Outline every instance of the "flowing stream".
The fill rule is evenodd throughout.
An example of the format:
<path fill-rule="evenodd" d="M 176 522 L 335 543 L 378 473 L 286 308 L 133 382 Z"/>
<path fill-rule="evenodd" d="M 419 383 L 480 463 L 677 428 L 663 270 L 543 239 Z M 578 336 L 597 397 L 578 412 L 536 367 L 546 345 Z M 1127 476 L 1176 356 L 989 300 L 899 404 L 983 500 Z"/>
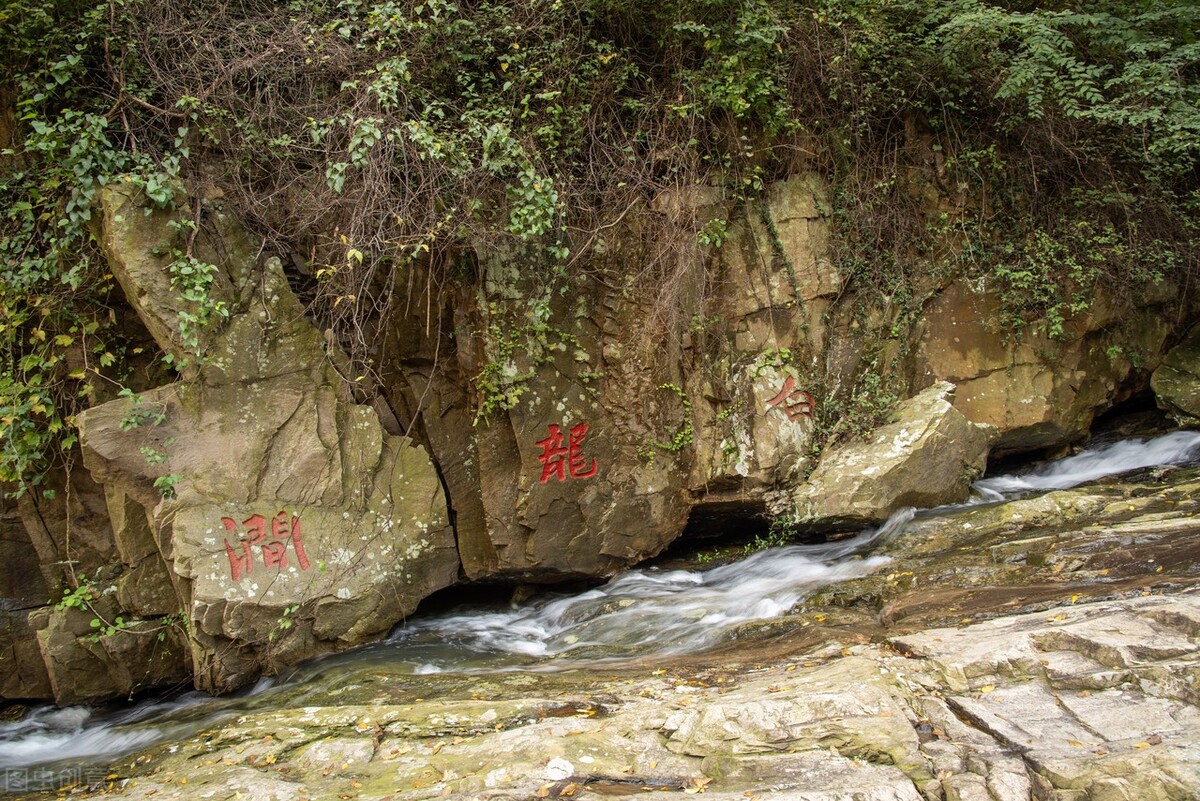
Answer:
<path fill-rule="evenodd" d="M 595 589 L 571 596 L 545 598 L 518 608 L 457 611 L 410 621 L 384 642 L 307 663 L 277 681 L 265 680 L 248 692 L 218 699 L 195 691 L 166 702 L 145 702 L 107 714 L 84 707 L 34 709 L 21 721 L 0 723 L 0 791 L 16 789 L 7 772 L 42 765 L 102 764 L 155 742 L 183 737 L 250 709 L 330 703 L 350 675 L 377 672 L 400 674 L 493 673 L 500 671 L 549 671 L 585 667 L 612 667 L 638 657 L 702 651 L 728 638 L 739 625 L 782 615 L 800 600 L 829 584 L 870 574 L 890 560 L 870 552 L 875 543 L 900 535 L 916 512 L 906 508 L 879 527 L 837 542 L 768 549 L 731 564 L 700 571 L 646 569 L 632 570 Z M 1094 447 L 1060 461 L 1040 464 L 1021 473 L 987 478 L 976 482 L 970 503 L 994 502 L 1053 489 L 1061 489 L 1143 468 L 1192 462 L 1200 458 L 1200 432 L 1177 432 L 1147 440 L 1130 440 Z M 939 514 L 937 509 L 920 512 L 923 517 Z"/>

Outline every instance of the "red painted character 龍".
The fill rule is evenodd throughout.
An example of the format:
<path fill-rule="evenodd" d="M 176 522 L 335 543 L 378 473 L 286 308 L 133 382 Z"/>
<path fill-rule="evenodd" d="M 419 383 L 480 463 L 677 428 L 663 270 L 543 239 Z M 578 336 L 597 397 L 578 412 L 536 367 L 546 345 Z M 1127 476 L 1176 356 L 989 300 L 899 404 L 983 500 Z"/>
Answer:
<path fill-rule="evenodd" d="M 574 479 L 584 479 L 597 475 L 598 467 L 596 460 L 592 459 L 589 467 L 587 458 L 582 452 L 582 446 L 589 429 L 588 423 L 581 422 L 571 428 L 565 439 L 558 424 L 548 424 L 549 435 L 536 443 L 544 449 L 538 459 L 542 466 L 540 483 L 547 483 L 552 477 L 564 482 L 568 476 Z"/>

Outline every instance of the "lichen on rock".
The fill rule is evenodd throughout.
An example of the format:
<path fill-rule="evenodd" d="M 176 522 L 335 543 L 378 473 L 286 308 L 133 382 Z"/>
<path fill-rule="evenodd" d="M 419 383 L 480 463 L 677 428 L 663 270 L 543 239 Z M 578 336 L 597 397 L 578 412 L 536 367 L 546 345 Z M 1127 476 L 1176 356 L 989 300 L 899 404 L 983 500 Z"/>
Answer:
<path fill-rule="evenodd" d="M 220 692 L 245 684 L 264 669 L 272 671 L 312 656 L 366 641 L 410 614 L 424 597 L 456 580 L 459 563 L 440 480 L 426 451 L 409 439 L 385 433 L 374 409 L 354 403 L 338 367 L 340 355 L 312 326 L 284 277 L 278 258 L 259 259 L 244 232 L 215 205 L 203 204 L 213 219 L 197 242 L 218 269 L 210 291 L 229 309 L 229 319 L 204 331 L 198 343 L 181 337 L 177 318 L 182 307 L 172 291 L 164 259 L 153 256 L 154 243 L 169 236 L 165 212 L 141 212 L 142 202 L 127 184 L 118 182 L 101 191 L 101 237 L 108 259 L 131 303 L 163 349 L 187 365 L 183 381 L 93 407 L 80 417 L 81 440 L 88 469 L 125 500 L 112 510 L 118 531 L 129 532 L 130 499 L 140 504 L 153 529 L 154 556 L 168 568 L 177 604 L 191 622 L 191 666 L 199 687 Z M 144 541 L 135 557 L 140 563 L 147 555 Z"/>

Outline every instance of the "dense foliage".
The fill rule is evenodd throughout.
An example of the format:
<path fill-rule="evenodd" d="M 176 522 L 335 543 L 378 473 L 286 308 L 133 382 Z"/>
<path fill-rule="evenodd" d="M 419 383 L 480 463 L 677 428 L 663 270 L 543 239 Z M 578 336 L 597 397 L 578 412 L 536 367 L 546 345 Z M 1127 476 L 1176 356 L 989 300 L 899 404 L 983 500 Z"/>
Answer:
<path fill-rule="evenodd" d="M 1134 285 L 1193 268 L 1200 130 L 1200 7 L 1189 0 L 1110 0 L 984 3 L 979 0 L 537 0 L 320 0 L 158 3 L 147 0 L 10 0 L 0 7 L 0 98 L 15 111 L 0 168 L 0 481 L 34 484 L 70 440 L 68 418 L 93 378 L 119 366 L 111 281 L 95 252 L 88 226 L 95 189 L 118 173 L 133 174 L 153 201 L 168 206 L 177 180 L 199 195 L 219 192 L 310 279 L 317 313 L 354 347 L 367 344 L 362 322 L 387 307 L 406 264 L 416 257 L 451 269 L 467 246 L 519 244 L 550 280 L 585 268 L 585 255 L 618 219 L 663 189 L 706 182 L 751 201 L 765 181 L 803 168 L 821 171 L 835 187 L 836 255 L 855 278 L 897 294 L 914 269 L 981 269 L 1003 292 L 1016 324 L 1037 314 L 1059 330 L 1100 275 Z M 203 310 L 203 266 L 179 252 L 179 289 Z M 724 220 L 695 220 L 691 235 L 719 245 Z M 942 211 L 934 216 L 917 175 L 929 175 Z"/>

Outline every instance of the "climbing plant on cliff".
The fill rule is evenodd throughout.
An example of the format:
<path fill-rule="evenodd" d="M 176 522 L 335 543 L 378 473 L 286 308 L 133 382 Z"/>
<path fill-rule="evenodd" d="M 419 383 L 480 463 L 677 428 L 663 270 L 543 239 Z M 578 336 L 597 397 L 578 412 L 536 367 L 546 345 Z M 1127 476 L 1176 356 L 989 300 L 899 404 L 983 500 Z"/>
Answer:
<path fill-rule="evenodd" d="M 734 201 L 753 198 L 766 181 L 804 169 L 819 172 L 834 185 L 834 254 L 852 285 L 908 299 L 913 278 L 937 270 L 973 269 L 1001 290 L 1015 320 L 1065 318 L 1086 298 L 1086 282 L 1105 278 L 1137 284 L 1196 266 L 1200 11 L 1193 3 L 1110 0 L 1040 6 L 1014 0 L 663 0 L 555 0 L 548 2 L 417 0 L 319 0 L 155 3 L 144 0 L 9 0 L 0 6 L 0 100 L 13 111 L 0 161 L 0 350 L 0 481 L 26 481 L 48 465 L 86 378 L 116 365 L 111 280 L 95 253 L 88 226 L 92 192 L 117 173 L 132 173 L 155 202 L 169 205 L 172 181 L 184 181 L 195 196 L 223 199 L 281 254 L 319 317 L 367 374 L 378 343 L 372 321 L 407 291 L 416 260 L 439 285 L 476 269 L 461 253 L 503 249 L 552 287 L 598 266 L 585 257 L 628 215 L 650 207 L 661 191 L 705 184 Z M 726 222 L 700 219 L 684 234 L 715 247 Z M 654 271 L 679 259 L 636 266 L 649 284 L 670 287 Z"/>
<path fill-rule="evenodd" d="M 1085 307 L 1094 281 L 1101 277 L 1131 289 L 1197 268 L 1195 233 L 1200 121 L 1200 8 L 1189 2 L 1146 3 L 1129 0 L 1052 4 L 986 3 L 975 0 L 906 0 L 878 6 L 850 1 L 831 5 L 831 23 L 846 30 L 850 65 L 833 80 L 847 113 L 847 143 L 857 156 L 841 185 L 840 224 L 843 259 L 863 271 L 901 273 L 949 259 L 981 272 L 1000 292 L 1016 324 L 1040 318 L 1051 333 L 1062 332 L 1062 320 Z M 928 190 L 940 196 L 938 216 L 929 218 Z M 929 178 L 913 181 L 913 166 Z"/>
<path fill-rule="evenodd" d="M 111 323 L 108 299 L 112 280 L 100 266 L 87 231 L 93 193 L 106 176 L 133 168 L 137 157 L 113 138 L 111 122 L 102 111 L 106 96 L 92 81 L 106 20 L 97 12 L 50 3 L 9 3 L 0 12 L 0 47 L 6 55 L 0 80 L 6 113 L 12 115 L 3 128 L 4 149 L 0 161 L 0 365 L 0 482 L 15 484 L 18 492 L 38 483 L 60 447 L 69 448 L 75 440 L 66 423 L 77 399 L 89 390 L 83 379 L 88 371 L 109 367 L 115 358 L 104 335 Z"/>

